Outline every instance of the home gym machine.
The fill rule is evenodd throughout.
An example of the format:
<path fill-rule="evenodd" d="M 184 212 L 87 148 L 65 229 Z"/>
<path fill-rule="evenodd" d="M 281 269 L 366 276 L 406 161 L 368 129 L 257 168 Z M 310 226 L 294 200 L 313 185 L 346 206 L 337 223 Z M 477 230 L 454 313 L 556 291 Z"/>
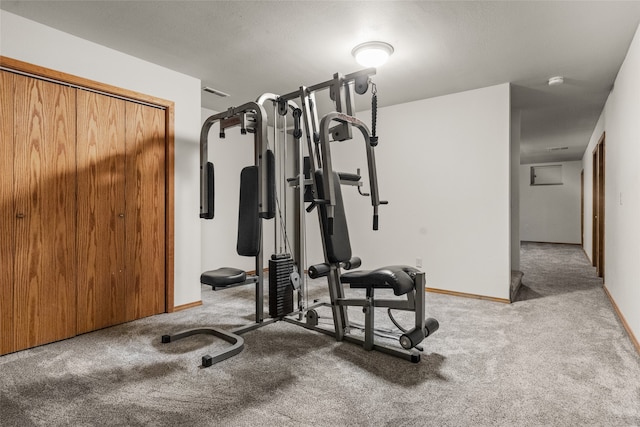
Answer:
<path fill-rule="evenodd" d="M 200 333 L 212 334 L 232 344 L 227 349 L 202 357 L 202 364 L 206 367 L 240 353 L 244 344 L 241 334 L 280 319 L 332 336 L 337 340 L 358 343 L 366 350 L 376 350 L 414 362 L 420 361 L 420 343 L 439 328 L 436 319 L 425 319 L 425 273 L 409 266 L 390 266 L 369 270 L 341 271 L 356 269 L 361 266 L 361 259 L 352 256 L 341 185 L 355 185 L 361 195 L 370 197 L 373 210 L 373 230 L 379 227 L 379 206 L 387 203 L 379 198 L 374 147 L 379 143 L 376 134 L 376 101 L 375 84 L 372 90 L 373 132 L 354 115 L 354 98 L 368 91 L 375 69 L 371 68 L 347 75 L 335 74 L 331 80 L 283 95 L 265 94 L 256 101 L 209 117 L 202 127 L 200 143 L 201 203 L 200 218 L 213 219 L 213 165 L 207 160 L 208 133 L 213 124 L 219 122 L 221 138 L 228 127 L 240 126 L 242 134 L 254 133 L 255 164 L 244 169 L 241 175 L 240 207 L 237 250 L 239 254 L 256 257 L 256 276 L 247 276 L 244 271 L 227 267 L 203 273 L 200 281 L 216 289 L 255 282 L 256 319 L 254 323 L 229 332 L 214 328 L 199 329 L 161 338 L 166 343 Z M 274 107 L 274 150 L 276 145 L 278 115 L 286 135 L 286 115 L 293 116 L 294 177 L 285 180 L 296 190 L 294 248 L 289 245 L 286 220 L 286 184 L 276 190 L 276 157 L 267 142 L 267 116 L 264 105 L 271 102 Z M 274 295 L 278 298 L 271 319 L 263 319 L 263 257 L 260 220 L 274 218 L 281 223 L 273 228 L 284 233 L 284 253 L 275 254 L 269 264 L 270 280 L 278 282 Z M 353 128 L 361 132 L 366 151 L 369 192 L 363 194 L 360 174 L 334 173 L 331 154 L 331 143 L 353 140 Z M 325 262 L 306 267 L 306 248 L 305 214 L 317 209 Z M 399 337 L 400 347 L 383 344 L 375 339 L 374 308 L 387 308 L 390 319 L 402 333 Z M 326 277 L 329 289 L 330 303 L 309 303 L 305 268 L 312 279 Z M 316 94 L 327 89 L 335 110 L 319 119 Z M 392 310 L 414 311 L 415 320 L 412 329 L 404 329 L 391 314 Z M 318 324 L 319 307 L 331 307 L 334 328 L 327 328 Z M 348 306 L 363 309 L 365 319 L 363 328 L 348 319 Z M 387 289 L 403 299 L 375 299 L 374 289 Z M 287 169 L 287 138 L 278 151 L 279 163 L 283 171 Z M 365 298 L 347 298 L 344 283 L 355 289 L 365 289 Z M 298 296 L 296 310 L 287 294 L 295 290 Z M 278 181 L 281 186 L 285 172 L 280 171 Z M 354 333 L 353 329 L 363 329 L 365 335 Z M 270 288 L 270 305 L 274 298 Z M 306 140 L 306 147 L 302 142 L 303 134 Z M 279 272 L 272 275 L 272 268 Z M 300 109 L 294 101 L 300 101 Z M 293 255 L 285 253 L 292 249 Z"/>
<path fill-rule="evenodd" d="M 372 105 L 374 130 L 373 135 L 364 123 L 354 116 L 354 93 L 363 94 L 367 92 L 371 75 L 375 74 L 375 69 L 367 69 L 345 76 L 336 73 L 332 80 L 282 96 L 283 101 L 299 97 L 302 106 L 306 135 L 313 198 L 307 212 L 317 208 L 325 259 L 324 263 L 313 265 L 308 268 L 310 279 L 326 277 L 329 287 L 330 305 L 333 317 L 333 331 L 319 326 L 316 308 L 328 304 L 322 303 L 303 308 L 305 322 L 290 316 L 284 320 L 333 336 L 339 341 L 343 340 L 362 344 L 365 350 L 376 350 L 414 362 L 420 361 L 419 344 L 439 328 L 438 322 L 432 318 L 425 319 L 425 273 L 408 266 L 388 266 L 371 270 L 359 270 L 342 274 L 341 269 L 349 270 L 360 267 L 361 259 L 352 256 L 346 217 L 342 198 L 341 183 L 353 183 L 352 176 L 332 171 L 331 143 L 353 140 L 353 128 L 359 130 L 363 138 L 366 152 L 371 202 L 373 209 L 373 229 L 377 230 L 379 226 L 379 206 L 388 203 L 380 200 L 374 149 L 378 143 L 375 128 L 377 99 L 374 91 Z M 400 348 L 379 343 L 375 341 L 374 312 L 375 307 L 386 308 L 391 320 L 403 333 L 399 338 Z M 315 92 L 329 89 L 331 99 L 335 102 L 336 111 L 328 113 L 318 122 Z M 349 306 L 361 308 L 365 314 L 364 337 L 351 332 L 354 326 L 349 320 L 347 310 Z M 414 312 L 414 327 L 408 330 L 400 326 L 391 313 L 392 309 Z M 376 299 L 373 294 L 376 288 L 391 289 L 396 296 L 404 296 L 407 300 L 387 299 Z M 367 295 L 362 299 L 346 297 L 343 284 L 349 284 L 352 289 L 365 289 Z M 304 178 L 299 171 L 298 184 Z M 303 170 L 299 162 L 298 171 Z"/>

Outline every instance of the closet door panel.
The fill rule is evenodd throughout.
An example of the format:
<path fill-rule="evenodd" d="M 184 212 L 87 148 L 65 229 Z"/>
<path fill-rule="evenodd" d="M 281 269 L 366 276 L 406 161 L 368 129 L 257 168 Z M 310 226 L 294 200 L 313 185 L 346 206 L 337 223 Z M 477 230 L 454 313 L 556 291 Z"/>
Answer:
<path fill-rule="evenodd" d="M 127 119 L 126 130 L 127 157 L 126 164 L 126 255 L 127 283 L 126 287 L 127 321 L 164 312 L 165 308 L 165 111 L 160 109 L 133 103 L 127 103 L 126 112 Z"/>
<path fill-rule="evenodd" d="M 78 182 L 77 244 L 78 248 L 78 334 L 125 322 L 124 264 L 125 218 L 125 101 L 96 93 L 78 90 L 77 146 L 78 158 L 77 176 Z"/>
<path fill-rule="evenodd" d="M 13 315 L 14 261 L 14 226 L 17 219 L 14 205 L 13 186 L 13 160 L 14 156 L 13 151 L 14 143 L 13 139 L 14 123 L 14 74 L 0 70 L 0 93 L 2 93 L 0 108 L 0 273 L 0 354 L 5 354 L 14 351 Z"/>
<path fill-rule="evenodd" d="M 76 213 L 75 90 L 65 86 L 15 75 L 15 140 L 14 151 L 16 225 L 14 310 L 15 343 L 18 350 L 70 337 L 76 334 L 75 219 Z"/>

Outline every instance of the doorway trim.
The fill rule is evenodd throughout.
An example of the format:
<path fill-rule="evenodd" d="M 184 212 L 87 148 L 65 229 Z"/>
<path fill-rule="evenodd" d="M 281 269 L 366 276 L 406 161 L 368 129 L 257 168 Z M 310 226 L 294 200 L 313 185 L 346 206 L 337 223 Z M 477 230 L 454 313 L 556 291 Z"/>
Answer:
<path fill-rule="evenodd" d="M 584 247 L 584 169 L 582 169 L 580 175 L 580 237 L 581 241 L 580 242 L 581 246 Z"/>
<path fill-rule="evenodd" d="M 592 177 L 593 181 L 592 216 L 592 263 L 596 268 L 596 274 L 604 279 L 605 271 L 605 139 L 605 131 L 592 152 L 593 166 Z"/>

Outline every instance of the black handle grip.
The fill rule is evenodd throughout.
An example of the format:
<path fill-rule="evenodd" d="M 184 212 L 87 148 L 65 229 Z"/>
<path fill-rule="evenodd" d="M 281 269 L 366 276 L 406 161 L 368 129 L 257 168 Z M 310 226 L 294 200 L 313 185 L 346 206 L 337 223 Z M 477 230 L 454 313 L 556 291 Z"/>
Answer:
<path fill-rule="evenodd" d="M 373 230 L 377 230 L 376 231 L 379 229 L 378 226 L 378 214 L 374 214 L 373 217 Z"/>
<path fill-rule="evenodd" d="M 215 203 L 215 193 L 214 170 L 214 166 L 212 162 L 207 162 L 205 171 L 206 175 L 207 185 L 207 189 L 206 198 L 204 202 L 206 206 L 206 212 L 200 213 L 200 218 L 207 219 L 214 219 Z M 202 211 L 202 205 L 201 208 Z"/>

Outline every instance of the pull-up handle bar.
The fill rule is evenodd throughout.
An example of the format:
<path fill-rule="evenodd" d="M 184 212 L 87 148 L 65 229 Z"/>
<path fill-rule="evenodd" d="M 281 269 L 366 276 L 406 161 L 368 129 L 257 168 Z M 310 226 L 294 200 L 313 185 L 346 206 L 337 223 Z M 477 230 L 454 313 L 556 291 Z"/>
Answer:
<path fill-rule="evenodd" d="M 367 89 L 369 77 L 376 74 L 376 68 L 368 68 L 342 76 L 334 76 L 334 78 L 330 80 L 303 88 L 306 95 L 307 94 L 334 87 L 336 86 L 336 81 L 340 85 L 350 84 L 351 82 L 355 82 L 355 89 L 357 94 L 365 94 Z M 299 90 L 281 96 L 282 99 L 287 101 L 299 98 L 301 94 Z"/>

